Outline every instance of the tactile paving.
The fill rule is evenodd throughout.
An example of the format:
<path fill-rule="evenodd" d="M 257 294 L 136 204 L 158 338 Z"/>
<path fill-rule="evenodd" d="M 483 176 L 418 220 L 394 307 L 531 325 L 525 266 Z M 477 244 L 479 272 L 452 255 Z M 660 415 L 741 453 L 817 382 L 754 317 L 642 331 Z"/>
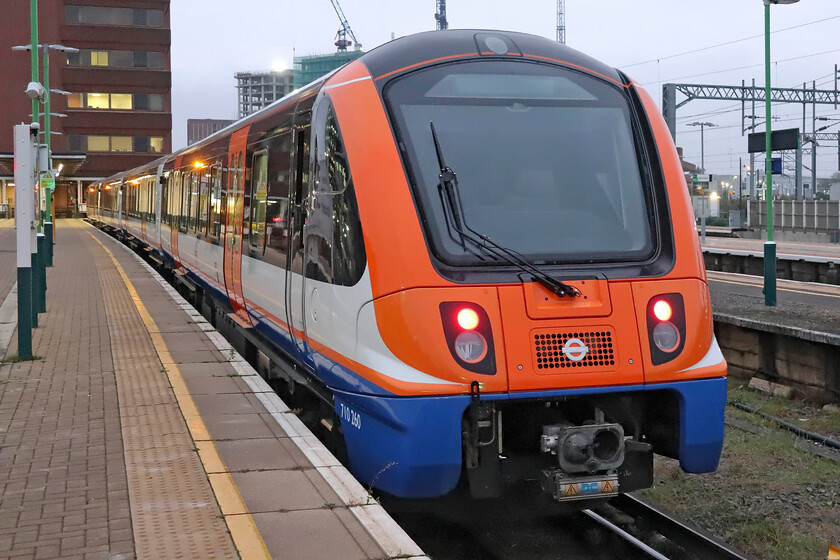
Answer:
<path fill-rule="evenodd" d="M 116 373 L 134 535 L 137 558 L 174 558 L 185 559 L 238 558 L 237 554 L 192 440 L 187 429 L 160 358 L 132 297 L 107 254 L 99 249 L 96 260 L 103 289 L 109 323 L 114 365 Z"/>

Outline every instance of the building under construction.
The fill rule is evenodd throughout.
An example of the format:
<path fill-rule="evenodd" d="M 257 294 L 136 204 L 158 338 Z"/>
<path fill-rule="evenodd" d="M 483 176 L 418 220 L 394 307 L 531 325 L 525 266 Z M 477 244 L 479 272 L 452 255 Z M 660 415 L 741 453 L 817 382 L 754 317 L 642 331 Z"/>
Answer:
<path fill-rule="evenodd" d="M 238 99 L 238 118 L 243 118 L 267 106 L 291 92 L 295 87 L 296 78 L 293 78 L 293 70 L 285 70 L 281 71 L 257 72 L 238 72 L 234 75 L 237 81 Z"/>
<path fill-rule="evenodd" d="M 361 50 L 355 50 L 351 51 L 341 51 L 330 54 L 320 55 L 303 56 L 294 58 L 294 88 L 297 89 L 311 82 L 353 60 L 365 53 Z"/>

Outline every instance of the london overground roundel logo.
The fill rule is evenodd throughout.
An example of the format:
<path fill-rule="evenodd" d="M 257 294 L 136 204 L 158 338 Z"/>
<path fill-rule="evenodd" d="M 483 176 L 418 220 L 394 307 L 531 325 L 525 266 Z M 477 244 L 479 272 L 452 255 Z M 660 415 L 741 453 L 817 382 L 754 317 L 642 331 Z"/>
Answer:
<path fill-rule="evenodd" d="M 589 348 L 578 338 L 571 338 L 563 345 L 562 352 L 568 359 L 576 362 L 584 359 L 589 352 Z"/>

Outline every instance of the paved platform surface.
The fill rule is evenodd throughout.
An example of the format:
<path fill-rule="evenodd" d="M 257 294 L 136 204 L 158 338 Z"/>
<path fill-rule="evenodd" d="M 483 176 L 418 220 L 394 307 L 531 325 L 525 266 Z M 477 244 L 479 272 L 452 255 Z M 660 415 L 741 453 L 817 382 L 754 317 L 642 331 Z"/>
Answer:
<path fill-rule="evenodd" d="M 840 262 L 840 244 L 822 243 L 777 242 L 777 258 L 782 258 L 798 260 L 803 257 L 823 261 Z M 746 251 L 757 254 L 757 256 L 763 256 L 764 244 L 763 240 L 744 239 L 706 236 L 706 240 L 702 245 L 704 250 L 741 251 Z"/>
<path fill-rule="evenodd" d="M 840 345 L 840 286 L 784 280 L 777 280 L 777 305 L 773 307 L 766 306 L 763 291 L 763 277 L 707 271 L 713 312 L 716 320 L 758 330 L 763 330 L 833 345 Z"/>
<path fill-rule="evenodd" d="M 48 270 L 47 310 L 33 334 L 34 361 L 0 363 L 0 558 L 62 559 L 201 558 L 383 559 L 424 557 L 418 547 L 359 485 L 217 332 L 143 261 L 108 236 L 77 220 L 58 220 L 54 267 Z M 9 293 L 4 279 L 6 252 L 0 252 L 0 288 Z M 14 247 L 0 223 L 0 251 Z M 16 336 L 5 353 L 7 359 L 16 355 Z"/>

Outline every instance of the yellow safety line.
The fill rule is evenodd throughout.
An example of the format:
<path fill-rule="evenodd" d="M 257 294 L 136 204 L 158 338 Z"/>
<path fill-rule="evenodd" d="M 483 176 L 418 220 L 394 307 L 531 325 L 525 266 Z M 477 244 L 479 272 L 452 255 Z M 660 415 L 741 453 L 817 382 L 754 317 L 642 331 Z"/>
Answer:
<path fill-rule="evenodd" d="M 209 434 L 178 367 L 172 358 L 155 322 L 145 307 L 124 270 L 110 250 L 92 233 L 86 232 L 102 247 L 113 263 L 127 288 L 149 334 L 170 381 L 180 409 L 186 421 L 192 437 L 195 441 L 198 452 L 223 515 L 235 544 L 243 560 L 260 559 L 271 559 L 268 549 L 231 476 L 218 453 L 216 446 L 209 438 Z"/>
<path fill-rule="evenodd" d="M 751 279 L 740 281 L 725 280 L 714 276 L 708 275 L 708 282 L 716 282 L 739 285 L 741 286 L 762 287 L 762 282 Z M 790 288 L 785 288 L 780 285 L 777 285 L 777 290 L 787 292 L 798 293 L 807 295 L 820 296 L 832 298 L 840 298 L 840 295 L 826 293 L 821 291 L 798 290 Z M 832 285 L 825 285 L 829 287 Z"/>

